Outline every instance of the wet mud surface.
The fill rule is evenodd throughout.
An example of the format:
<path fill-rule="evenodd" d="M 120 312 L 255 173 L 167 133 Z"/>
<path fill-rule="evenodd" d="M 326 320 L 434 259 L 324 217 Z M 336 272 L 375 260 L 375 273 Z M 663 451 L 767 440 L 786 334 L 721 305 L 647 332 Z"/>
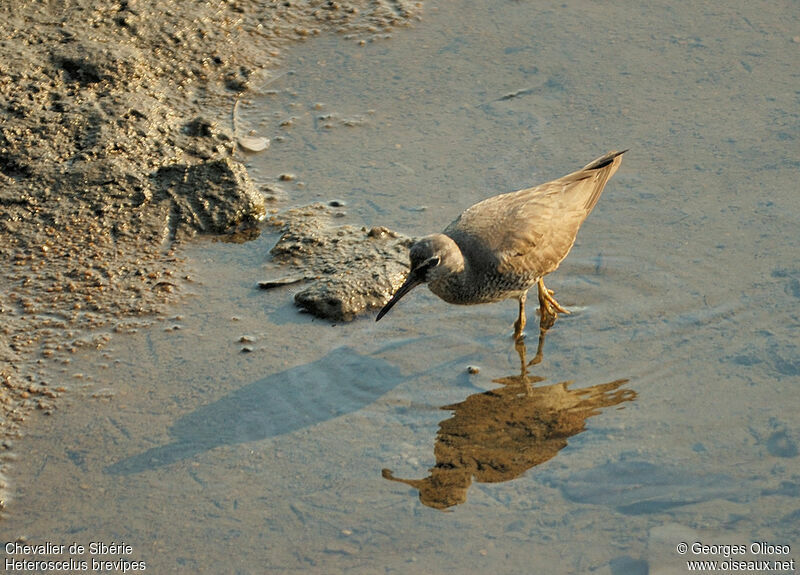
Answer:
<path fill-rule="evenodd" d="M 187 6 L 177 1 L 92 2 L 77 0 L 46 5 L 19 0 L 0 6 L 0 107 L 0 289 L 2 414 L 0 436 L 10 438 L 33 408 L 49 414 L 64 388 L 46 376 L 47 366 L 69 363 L 71 353 L 82 347 L 103 348 L 113 331 L 128 331 L 148 323 L 180 297 L 190 279 L 183 273 L 182 242 L 198 233 L 218 234 L 253 225 L 265 215 L 265 199 L 236 157 L 238 139 L 235 104 L 241 94 L 265 81 L 287 45 L 325 31 L 337 31 L 363 43 L 387 37 L 392 27 L 408 23 L 419 16 L 420 5 L 378 0 L 329 3 L 290 3 L 238 2 Z"/>

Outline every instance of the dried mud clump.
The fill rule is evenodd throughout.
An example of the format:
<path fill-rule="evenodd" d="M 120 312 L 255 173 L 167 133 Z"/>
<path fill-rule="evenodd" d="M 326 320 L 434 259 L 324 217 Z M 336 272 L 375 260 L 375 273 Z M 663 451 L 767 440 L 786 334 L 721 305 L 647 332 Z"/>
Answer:
<path fill-rule="evenodd" d="M 282 227 L 282 236 L 270 252 L 274 261 L 292 266 L 310 284 L 295 295 L 295 304 L 316 316 L 334 321 L 351 321 L 358 315 L 383 306 L 408 275 L 408 250 L 412 239 L 382 227 L 367 228 L 348 225 L 333 226 L 331 220 L 333 212 L 321 203 L 310 206 L 286 211 L 271 222 Z"/>
<path fill-rule="evenodd" d="M 162 204 L 165 216 L 172 238 L 181 230 L 190 235 L 199 232 L 222 234 L 243 223 L 251 223 L 265 214 L 264 197 L 254 187 L 242 165 L 232 162 L 228 157 L 193 165 L 177 164 L 161 167 L 153 176 L 154 187 L 158 192 L 156 203 Z"/>

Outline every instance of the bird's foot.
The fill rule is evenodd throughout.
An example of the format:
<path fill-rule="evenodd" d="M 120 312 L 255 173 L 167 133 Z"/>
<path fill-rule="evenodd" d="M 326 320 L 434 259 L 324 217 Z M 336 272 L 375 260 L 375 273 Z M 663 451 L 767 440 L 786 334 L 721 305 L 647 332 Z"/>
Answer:
<path fill-rule="evenodd" d="M 558 312 L 569 314 L 570 312 L 558 303 L 553 296 L 554 292 L 545 286 L 541 277 L 538 282 L 538 291 L 540 322 L 540 329 L 547 330 L 553 326 L 558 316 Z"/>
<path fill-rule="evenodd" d="M 557 302 L 553 296 L 555 291 L 545 288 L 543 290 L 539 290 L 539 296 L 540 307 L 542 307 L 543 303 L 546 305 L 553 314 L 556 311 L 566 314 L 572 313 Z"/>

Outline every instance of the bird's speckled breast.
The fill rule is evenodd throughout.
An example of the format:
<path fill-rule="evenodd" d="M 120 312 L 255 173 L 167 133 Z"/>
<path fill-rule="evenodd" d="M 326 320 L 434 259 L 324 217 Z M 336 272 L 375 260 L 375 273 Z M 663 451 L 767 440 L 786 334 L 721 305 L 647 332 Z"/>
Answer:
<path fill-rule="evenodd" d="M 436 295 L 445 301 L 452 304 L 467 305 L 496 302 L 515 297 L 529 290 L 539 279 L 538 275 L 532 274 L 501 274 L 497 272 L 486 272 L 477 277 L 472 277 L 468 274 L 450 275 L 436 281 L 428 282 L 429 289 Z"/>

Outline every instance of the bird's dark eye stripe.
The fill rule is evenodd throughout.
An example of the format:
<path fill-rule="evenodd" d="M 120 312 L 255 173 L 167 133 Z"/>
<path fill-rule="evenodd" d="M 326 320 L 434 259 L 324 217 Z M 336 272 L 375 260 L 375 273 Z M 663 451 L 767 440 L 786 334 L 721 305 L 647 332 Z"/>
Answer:
<path fill-rule="evenodd" d="M 412 269 L 415 273 L 420 274 L 427 274 L 428 271 L 440 263 L 440 259 L 438 256 L 434 256 L 415 266 L 412 265 Z"/>

